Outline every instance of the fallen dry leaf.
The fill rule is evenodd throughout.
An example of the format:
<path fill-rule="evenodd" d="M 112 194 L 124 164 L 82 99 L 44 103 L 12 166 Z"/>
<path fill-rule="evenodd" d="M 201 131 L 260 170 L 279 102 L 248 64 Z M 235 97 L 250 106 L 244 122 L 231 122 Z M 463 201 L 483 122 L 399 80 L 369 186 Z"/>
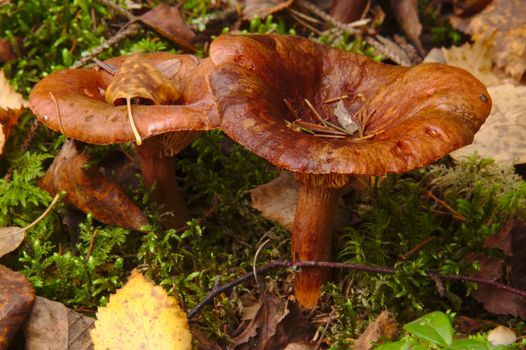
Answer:
<path fill-rule="evenodd" d="M 24 333 L 26 346 L 26 350 L 83 350 L 94 349 L 89 332 L 94 326 L 94 319 L 78 313 L 68 308 L 63 304 L 41 297 L 37 297 L 30 315 L 24 327 Z"/>
<path fill-rule="evenodd" d="M 220 346 L 216 343 L 209 339 L 206 335 L 199 331 L 195 329 L 192 329 L 191 332 L 192 337 L 197 343 L 197 350 L 223 350 L 224 348 Z"/>
<path fill-rule="evenodd" d="M 14 52 L 13 48 L 11 44 L 8 40 L 2 39 L 0 39 L 0 63 L 4 64 L 12 60 L 16 59 L 16 56 Z"/>
<path fill-rule="evenodd" d="M 266 184 L 260 185 L 250 191 L 252 200 L 252 206 L 261 212 L 262 216 L 271 221 L 278 223 L 291 232 L 293 229 L 298 193 L 298 184 L 292 173 L 283 171 L 278 177 Z M 335 227 L 342 227 L 347 226 L 350 222 L 350 217 L 348 211 L 343 206 L 338 206 L 335 219 Z"/>
<path fill-rule="evenodd" d="M 283 349 L 286 350 L 316 350 L 316 346 L 308 343 L 290 343 Z"/>
<path fill-rule="evenodd" d="M 486 285 L 479 284 L 477 289 L 472 292 L 473 298 L 484 305 L 484 308 L 491 313 L 503 315 L 508 314 L 524 319 L 526 316 L 526 300 L 518 295 Z M 495 257 L 489 257 L 482 254 L 477 254 L 468 259 L 472 261 L 478 261 L 480 265 L 480 270 L 473 275 L 492 281 L 496 281 L 502 278 L 504 274 L 504 262 Z M 513 285 L 512 280 L 509 284 Z M 513 268 L 511 265 L 507 268 Z M 524 275 L 520 278 L 524 279 Z M 521 257 L 524 259 L 524 255 Z"/>
<path fill-rule="evenodd" d="M 476 41 L 474 44 L 466 43 L 460 47 L 441 48 L 442 54 L 447 64 L 465 69 L 471 73 L 487 86 L 498 85 L 502 83 L 500 79 L 492 72 L 492 65 L 490 52 L 492 44 L 492 40 L 490 39 Z"/>
<path fill-rule="evenodd" d="M 8 137 L 19 117 L 25 109 L 27 103 L 20 94 L 15 91 L 9 83 L 5 76 L 4 71 L 0 69 L 0 156 L 3 152 L 4 146 Z"/>
<path fill-rule="evenodd" d="M 140 272 L 133 270 L 126 284 L 114 294 L 110 296 L 110 300 L 106 307 L 99 308 L 94 328 L 91 332 L 92 339 L 96 349 L 128 350 L 133 349 L 155 350 L 162 349 L 191 350 L 191 336 L 187 317 L 175 299 L 167 294 L 163 288 L 155 285 L 144 278 Z"/>
<path fill-rule="evenodd" d="M 31 311 L 35 297 L 35 290 L 31 284 L 21 273 L 13 271 L 0 264 L 0 349 L 6 349 L 22 324 Z"/>
<path fill-rule="evenodd" d="M 417 0 L 390 0 L 390 5 L 393 10 L 397 20 L 409 39 L 415 46 L 418 50 L 421 55 L 424 57 L 425 51 L 420 40 L 420 35 L 422 31 L 422 26 L 419 19 L 418 14 L 418 5 Z"/>
<path fill-rule="evenodd" d="M 482 327 L 480 323 L 474 319 L 467 316 L 460 315 L 462 316 L 459 316 L 455 317 L 454 322 L 454 328 L 458 330 L 461 334 L 473 334 L 481 330 Z"/>
<path fill-rule="evenodd" d="M 352 134 L 356 132 L 360 129 L 359 125 L 354 119 L 351 112 L 346 109 L 343 100 L 341 100 L 336 103 L 334 110 L 334 114 L 342 127 L 350 133 Z"/>
<path fill-rule="evenodd" d="M 472 144 L 455 151 L 449 154 L 455 159 L 477 153 L 483 157 L 492 158 L 498 161 L 515 164 L 526 162 L 526 124 L 526 86 L 516 86 L 509 84 L 505 84 L 489 87 L 488 90 L 493 102 L 493 107 L 489 116 L 476 135 Z"/>
<path fill-rule="evenodd" d="M 91 160 L 87 155 L 78 151 L 75 141 L 71 140 L 65 143 L 41 182 L 43 188 L 53 194 L 60 191 L 67 191 L 66 200 L 85 213 L 90 213 L 98 220 L 106 224 L 118 226 L 139 231 L 149 223 L 139 207 L 129 198 L 116 181 L 102 174 L 96 169 L 92 167 L 86 168 Z"/>
<path fill-rule="evenodd" d="M 52 209 L 59 199 L 59 194 L 56 194 L 55 197 L 46 210 L 33 222 L 23 228 L 15 226 L 5 227 L 0 227 L 0 258 L 18 248 L 18 247 L 24 240 L 26 231 L 30 229 L 40 222 Z"/>
<path fill-rule="evenodd" d="M 160 105 L 174 102 L 180 97 L 180 93 L 170 81 L 166 75 L 153 65 L 148 62 L 140 55 L 129 55 L 119 68 L 105 92 L 105 99 L 109 104 L 118 105 L 127 105 L 129 122 L 135 136 L 137 145 L 141 145 L 142 139 L 136 127 L 131 106 L 132 101 L 136 101 L 139 103 Z M 168 67 L 173 67 L 173 64 L 169 64 Z"/>
<path fill-rule="evenodd" d="M 196 51 L 191 42 L 195 35 L 192 29 L 187 24 L 178 8 L 165 3 L 163 3 L 139 17 L 139 20 L 154 30 L 162 36 L 182 47 L 190 51 Z"/>
<path fill-rule="evenodd" d="M 249 20 L 256 16 L 264 18 L 271 14 L 282 10 L 290 6 L 293 2 L 293 0 L 248 0 L 245 2 L 245 6 L 243 10 L 243 18 Z"/>
<path fill-rule="evenodd" d="M 374 343 L 375 343 L 382 339 L 383 340 L 391 341 L 395 338 L 399 331 L 399 323 L 394 319 L 389 311 L 385 310 L 380 313 L 380 314 L 366 329 L 353 344 L 353 350 L 367 350 L 372 349 Z"/>
<path fill-rule="evenodd" d="M 455 15 L 460 16 L 470 16 L 475 14 L 483 10 L 492 0 L 453 0 L 453 10 Z"/>
<path fill-rule="evenodd" d="M 451 22 L 454 28 L 470 34 L 475 41 L 485 40 L 495 34 L 495 38 L 492 47 L 492 60 L 496 65 L 517 81 L 521 79 L 526 69 L 526 15 L 526 1 L 520 0 L 494 0 L 478 14 L 468 18 L 458 17 L 452 17 Z"/>
<path fill-rule="evenodd" d="M 280 350 L 285 348 L 289 343 L 302 342 L 307 342 L 312 331 L 312 326 L 302 314 L 298 305 L 276 295 L 266 294 L 260 298 L 259 307 L 253 318 L 248 324 L 241 334 L 232 339 L 234 349 L 239 350 Z"/>

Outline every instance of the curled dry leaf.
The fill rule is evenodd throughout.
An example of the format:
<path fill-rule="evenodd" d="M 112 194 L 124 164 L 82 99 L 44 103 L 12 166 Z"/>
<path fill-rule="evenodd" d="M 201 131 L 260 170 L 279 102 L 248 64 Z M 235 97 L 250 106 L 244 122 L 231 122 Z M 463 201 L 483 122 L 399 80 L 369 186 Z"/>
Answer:
<path fill-rule="evenodd" d="M 62 191 L 67 193 L 66 200 L 85 213 L 90 213 L 98 220 L 106 224 L 124 227 L 133 230 L 140 230 L 149 223 L 139 207 L 135 204 L 114 180 L 101 174 L 98 170 L 87 166 L 90 161 L 89 157 L 84 153 L 79 152 L 74 141 L 70 140 L 63 147 L 46 173 L 41 184 L 44 189 L 51 193 Z"/>
<path fill-rule="evenodd" d="M 493 62 L 500 68 L 517 81 L 521 79 L 526 69 L 526 15 L 526 2 L 522 0 L 494 0 L 480 12 L 474 16 L 466 18 L 460 17 L 451 17 L 451 24 L 457 29 L 470 34 L 475 41 L 483 40 L 495 35 L 492 47 L 491 54 Z"/>
<path fill-rule="evenodd" d="M 32 285 L 21 273 L 13 271 L 0 264 L 0 349 L 7 349 L 10 341 L 14 337 L 28 315 L 31 311 L 35 297 L 35 291 Z"/>
<path fill-rule="evenodd" d="M 19 117 L 25 109 L 26 103 L 21 95 L 16 92 L 11 86 L 6 78 L 3 70 L 0 70 L 0 155 L 2 154 L 5 143 L 8 137 Z"/>
<path fill-rule="evenodd" d="M 526 86 L 516 86 L 509 84 L 503 84 L 489 87 L 488 91 L 493 101 L 493 108 L 488 118 L 476 135 L 472 144 L 464 147 L 451 153 L 451 156 L 456 159 L 476 153 L 483 157 L 492 158 L 498 161 L 510 164 L 526 163 Z"/>
<path fill-rule="evenodd" d="M 160 70 L 138 55 L 130 55 L 122 64 L 116 73 L 111 83 L 104 94 L 107 102 L 114 105 L 119 105 L 126 104 L 128 109 L 128 117 L 138 145 L 142 144 L 142 139 L 138 131 L 133 118 L 131 103 L 134 100 L 141 104 L 152 104 L 161 105 L 176 101 L 180 96 L 180 92 L 176 90 L 168 78 Z"/>
<path fill-rule="evenodd" d="M 107 306 L 99 308 L 94 328 L 91 332 L 92 339 L 95 346 L 95 350 L 100 349 L 124 350 L 133 349 L 148 349 L 153 350 L 160 349 L 191 350 L 191 336 L 186 315 L 173 297 L 169 296 L 163 288 L 155 285 L 144 278 L 140 272 L 134 269 L 126 284 L 114 294 L 110 296 L 110 300 Z"/>
<path fill-rule="evenodd" d="M 418 5 L 417 0 L 391 0 L 390 4 L 395 14 L 397 20 L 400 25 L 408 37 L 411 42 L 415 45 L 421 55 L 424 57 L 425 51 L 420 40 L 420 35 L 422 31 L 422 26 L 419 19 L 418 14 Z"/>
<path fill-rule="evenodd" d="M 25 345 L 25 350 L 39 350 L 43 349 L 64 350 L 86 350 L 93 349 L 93 345 L 89 332 L 94 326 L 94 319 L 83 315 L 72 310 L 60 303 L 41 297 L 37 297 L 31 312 L 24 327 Z"/>
<path fill-rule="evenodd" d="M 290 6 L 293 2 L 293 0 L 247 0 L 245 3 L 245 7 L 243 10 L 243 18 L 249 20 L 256 16 L 264 18 L 271 14 L 282 10 Z"/>
<path fill-rule="evenodd" d="M 399 331 L 399 325 L 390 312 L 386 310 L 383 310 L 374 321 L 368 325 L 366 329 L 353 344 L 353 350 L 368 350 L 372 349 L 373 345 L 380 340 L 385 340 L 390 341 L 395 338 Z"/>
<path fill-rule="evenodd" d="M 192 29 L 187 24 L 178 7 L 172 6 L 166 3 L 162 3 L 139 17 L 138 19 L 164 37 L 185 49 L 193 52 L 196 51 L 191 42 L 195 35 Z"/>

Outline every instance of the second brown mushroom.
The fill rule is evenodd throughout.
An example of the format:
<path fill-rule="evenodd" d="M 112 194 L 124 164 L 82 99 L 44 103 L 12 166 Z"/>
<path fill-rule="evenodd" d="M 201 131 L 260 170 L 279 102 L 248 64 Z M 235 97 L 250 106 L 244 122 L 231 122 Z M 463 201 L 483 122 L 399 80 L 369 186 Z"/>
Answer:
<path fill-rule="evenodd" d="M 300 186 L 292 235 L 292 256 L 295 261 L 330 259 L 332 242 L 331 229 L 335 208 L 341 188 L 358 176 L 400 173 L 424 166 L 458 148 L 469 143 L 491 110 L 491 100 L 483 84 L 465 70 L 438 64 L 423 64 L 408 69 L 374 62 L 366 57 L 317 44 L 304 38 L 274 35 L 248 36 L 227 35 L 218 38 L 211 45 L 210 53 L 212 61 L 217 65 L 209 80 L 222 119 L 221 128 L 229 137 L 275 165 L 293 172 Z M 307 308 L 316 307 L 320 294 L 320 286 L 329 278 L 329 272 L 319 268 L 307 268 L 297 274 L 294 283 L 295 294 L 300 304 Z"/>
<path fill-rule="evenodd" d="M 170 227 L 179 227 L 184 225 L 189 216 L 188 210 L 180 192 L 175 174 L 175 155 L 197 137 L 200 131 L 215 129 L 219 123 L 216 109 L 205 78 L 212 66 L 210 60 L 197 58 L 191 55 L 180 55 L 165 53 L 139 54 L 114 58 L 102 63 L 100 69 L 68 69 L 51 74 L 36 85 L 30 95 L 29 104 L 38 119 L 49 127 L 73 139 L 92 144 L 107 144 L 136 142 L 136 149 L 145 183 L 149 187 L 154 186 L 153 200 L 173 215 L 164 217 L 163 225 Z M 133 99 L 137 104 L 130 106 Z"/>

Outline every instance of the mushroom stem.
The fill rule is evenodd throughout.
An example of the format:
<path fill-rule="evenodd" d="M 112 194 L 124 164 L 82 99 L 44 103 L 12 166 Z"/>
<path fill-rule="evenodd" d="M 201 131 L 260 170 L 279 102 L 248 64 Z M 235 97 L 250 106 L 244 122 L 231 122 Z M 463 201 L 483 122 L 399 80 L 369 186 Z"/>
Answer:
<path fill-rule="evenodd" d="M 169 215 L 163 215 L 160 221 L 163 226 L 173 228 L 178 228 L 184 226 L 190 217 L 186 203 L 183 198 L 177 183 L 175 158 L 171 156 L 165 157 L 160 150 L 161 146 L 160 141 L 154 137 L 143 141 L 142 145 L 136 147 L 137 153 L 139 157 L 141 170 L 144 180 L 146 186 L 150 188 L 154 186 L 152 194 L 153 199 L 157 204 L 162 206 L 163 213 L 168 211 Z"/>
<path fill-rule="evenodd" d="M 338 199 L 341 191 L 341 186 L 328 186 L 323 183 L 314 183 L 315 181 L 301 181 L 306 177 L 304 173 L 301 177 L 297 176 L 300 183 L 292 238 L 292 256 L 294 261 L 326 261 L 330 260 L 332 247 L 332 226 Z M 320 294 L 320 286 L 330 278 L 330 271 L 322 268 L 305 268 L 296 274 L 294 282 L 294 293 L 300 305 L 305 308 L 310 309 L 316 307 Z M 320 179 L 331 175 L 307 175 L 308 177 L 315 176 Z"/>

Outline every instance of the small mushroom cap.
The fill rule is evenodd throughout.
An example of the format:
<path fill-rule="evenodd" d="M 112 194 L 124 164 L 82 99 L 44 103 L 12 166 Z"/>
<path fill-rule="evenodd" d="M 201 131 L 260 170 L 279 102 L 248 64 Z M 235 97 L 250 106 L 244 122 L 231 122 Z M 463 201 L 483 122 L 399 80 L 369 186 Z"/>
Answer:
<path fill-rule="evenodd" d="M 221 127 L 228 136 L 273 164 L 294 172 L 318 174 L 345 174 L 378 175 L 403 172 L 425 165 L 472 141 L 474 135 L 491 111 L 491 100 L 485 86 L 465 70 L 438 64 L 423 64 L 408 68 L 377 63 L 366 57 L 317 44 L 305 38 L 274 35 L 246 36 L 224 35 L 212 42 L 210 51 L 211 59 L 217 66 L 208 79 L 222 118 Z M 285 120 L 293 121 L 294 117 L 285 104 L 284 98 L 297 108 L 297 114 L 307 121 L 316 122 L 311 112 L 302 105 L 305 98 L 311 101 L 319 113 L 332 123 L 340 125 L 334 113 L 335 104 L 323 103 L 329 99 L 343 95 L 353 96 L 344 101 L 344 106 L 352 116 L 362 109 L 371 115 L 364 129 L 366 135 L 377 134 L 367 139 L 328 139 L 299 132 L 287 127 Z"/>
<path fill-rule="evenodd" d="M 93 144 L 106 144 L 131 142 L 135 139 L 127 117 L 126 106 L 114 106 L 105 102 L 105 91 L 114 77 L 109 73 L 99 69 L 66 69 L 52 74 L 41 80 L 32 90 L 29 101 L 30 107 L 40 121 L 52 129 L 74 139 Z M 160 70 L 181 94 L 175 105 L 134 105 L 133 112 L 138 131 L 143 139 L 168 132 L 188 130 L 210 130 L 218 127 L 219 121 L 216 108 L 205 78 L 207 73 L 213 66 L 209 59 L 200 59 L 190 55 L 178 55 L 166 53 L 137 54 L 135 55 Z M 104 62 L 119 68 L 127 56 L 110 59 Z"/>

